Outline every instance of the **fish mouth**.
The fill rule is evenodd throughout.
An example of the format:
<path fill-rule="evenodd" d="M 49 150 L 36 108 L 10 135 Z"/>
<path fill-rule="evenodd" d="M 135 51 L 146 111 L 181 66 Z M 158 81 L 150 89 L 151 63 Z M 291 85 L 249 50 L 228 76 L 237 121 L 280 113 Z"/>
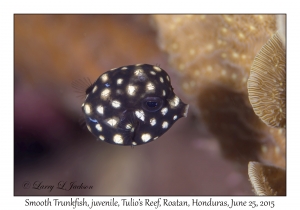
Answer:
<path fill-rule="evenodd" d="M 134 129 L 133 133 L 132 131 L 130 137 L 131 141 L 131 145 L 133 142 L 137 142 L 134 140 L 136 138 L 136 134 L 138 133 L 140 127 L 140 123 L 139 120 L 137 120 L 135 126 L 133 127 Z"/>
<path fill-rule="evenodd" d="M 133 145 L 133 142 L 137 142 L 135 140 L 140 128 L 141 123 L 139 119 L 135 116 L 134 111 L 135 110 L 129 110 L 127 109 L 122 113 L 118 127 L 126 137 L 125 138 L 125 145 Z M 130 125 L 132 126 L 127 126 Z"/>

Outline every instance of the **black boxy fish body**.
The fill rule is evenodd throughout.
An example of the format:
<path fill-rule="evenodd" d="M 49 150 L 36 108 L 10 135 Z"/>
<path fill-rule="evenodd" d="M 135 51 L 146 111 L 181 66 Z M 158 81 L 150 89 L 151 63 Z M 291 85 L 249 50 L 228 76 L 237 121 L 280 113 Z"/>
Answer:
<path fill-rule="evenodd" d="M 87 127 L 89 131 L 99 139 L 108 143 L 120 145 L 128 145 L 133 146 L 147 143 L 156 139 L 167 131 L 179 118 L 188 116 L 187 115 L 189 105 L 184 104 L 174 93 L 171 84 L 169 75 L 162 69 L 156 66 L 144 64 L 133 65 L 125 66 L 113 69 L 102 74 L 86 91 L 86 98 L 82 106 L 82 110 L 84 114 Z"/>

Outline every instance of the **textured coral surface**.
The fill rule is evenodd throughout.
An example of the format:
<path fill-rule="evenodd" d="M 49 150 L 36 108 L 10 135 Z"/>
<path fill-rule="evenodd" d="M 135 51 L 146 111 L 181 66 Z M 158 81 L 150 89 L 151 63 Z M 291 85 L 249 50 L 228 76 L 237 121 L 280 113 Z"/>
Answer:
<path fill-rule="evenodd" d="M 124 65 L 140 63 L 158 64 L 170 74 L 174 91 L 182 97 L 187 96 L 179 93 L 180 88 L 168 64 L 167 55 L 160 51 L 156 41 L 156 32 L 149 24 L 149 15 L 14 15 L 14 51 L 15 85 L 14 154 L 15 174 L 14 191 L 16 195 L 174 195 L 253 195 L 248 178 L 236 172 L 233 162 L 228 161 L 221 156 L 215 137 L 205 131 L 202 122 L 193 118 L 192 112 L 184 119 L 179 120 L 169 131 L 156 141 L 143 146 L 139 146 L 134 148 L 117 146 L 97 141 L 85 128 L 81 128 L 78 122 L 81 112 L 82 99 L 77 98 L 71 87 L 71 82 L 84 77 L 88 77 L 93 81 L 102 73 L 112 68 Z M 92 190 L 63 190 L 55 188 L 61 180 L 65 182 L 67 187 L 75 180 L 77 185 L 93 185 Z M 54 185 L 54 189 L 50 191 L 46 189 L 34 189 L 40 185 Z M 31 187 L 27 190 L 23 185 L 28 181 Z"/>
<path fill-rule="evenodd" d="M 159 29 L 160 47 L 170 54 L 170 62 L 185 78 L 182 84 L 184 90 L 189 93 L 195 92 L 195 86 L 199 86 L 203 81 L 208 82 L 217 82 L 227 86 L 236 90 L 246 90 L 246 83 L 248 78 L 251 65 L 256 54 L 275 31 L 275 16 L 269 15 L 155 15 L 154 18 L 156 24 Z"/>
<path fill-rule="evenodd" d="M 262 48 L 258 53 L 255 58 L 252 66 L 251 71 L 248 82 L 248 87 L 249 99 L 253 108 L 255 112 L 260 118 L 264 122 L 268 125 L 276 127 L 280 127 L 285 128 L 286 124 L 286 55 L 284 45 L 278 34 L 276 32 L 270 39 Z"/>
<path fill-rule="evenodd" d="M 240 164 L 245 172 L 249 161 L 255 160 L 270 163 L 285 168 L 285 133 L 280 129 L 270 128 L 261 121 L 255 114 L 248 98 L 247 83 L 251 66 L 256 55 L 261 48 L 276 31 L 276 15 L 154 15 L 153 19 L 159 35 L 159 45 L 169 56 L 169 61 L 181 79 L 180 83 L 183 91 L 189 96 L 189 100 L 196 108 L 199 118 L 208 130 L 218 140 L 224 156 Z"/>
<path fill-rule="evenodd" d="M 265 165 L 257 162 L 249 162 L 249 175 L 251 182 L 252 183 L 256 194 L 259 195 L 277 195 L 279 196 L 286 195 L 286 171 L 281 168 L 279 168 L 272 166 Z"/>

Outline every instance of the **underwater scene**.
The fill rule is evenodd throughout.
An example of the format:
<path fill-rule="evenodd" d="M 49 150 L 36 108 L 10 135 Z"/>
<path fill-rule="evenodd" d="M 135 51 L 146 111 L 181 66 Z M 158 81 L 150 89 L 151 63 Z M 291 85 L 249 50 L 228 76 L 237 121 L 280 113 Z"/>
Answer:
<path fill-rule="evenodd" d="M 240 195 L 245 196 L 266 195 L 279 196 L 286 195 L 286 15 L 278 14 L 232 15 L 226 14 L 162 15 L 43 15 L 14 14 L 14 196 L 42 195 L 51 196 L 59 195 L 156 196 L 213 196 Z"/>

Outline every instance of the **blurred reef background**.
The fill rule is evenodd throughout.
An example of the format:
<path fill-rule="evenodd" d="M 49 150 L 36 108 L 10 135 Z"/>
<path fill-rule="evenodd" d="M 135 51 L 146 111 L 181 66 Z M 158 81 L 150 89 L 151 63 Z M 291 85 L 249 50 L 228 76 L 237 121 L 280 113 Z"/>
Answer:
<path fill-rule="evenodd" d="M 254 195 L 247 171 L 249 161 L 255 161 L 285 169 L 285 128 L 271 127 L 262 122 L 254 112 L 248 98 L 247 83 L 255 56 L 278 29 L 280 20 L 277 15 L 14 15 L 14 191 L 15 195 Z M 113 145 L 98 141 L 80 123 L 82 98 L 78 98 L 71 86 L 72 81 L 87 77 L 93 82 L 104 72 L 112 68 L 138 63 L 146 63 L 159 66 L 170 74 L 175 93 L 186 103 L 191 104 L 187 119 L 181 119 L 165 134 L 156 141 L 145 145 L 132 148 Z M 57 186 L 60 181 L 73 182 L 77 184 L 92 185 L 93 189 L 78 190 L 42 189 L 33 189 L 34 183 Z M 24 182 L 30 182 L 31 188 L 24 188 Z"/>

